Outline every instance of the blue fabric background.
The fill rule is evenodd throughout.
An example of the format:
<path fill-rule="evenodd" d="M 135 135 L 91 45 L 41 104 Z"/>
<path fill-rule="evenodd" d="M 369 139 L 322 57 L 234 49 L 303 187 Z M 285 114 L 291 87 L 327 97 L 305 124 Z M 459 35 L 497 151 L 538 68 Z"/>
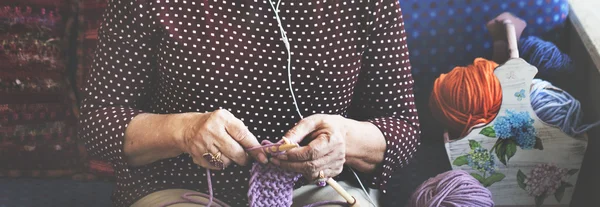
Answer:
<path fill-rule="evenodd" d="M 510 12 L 528 22 L 522 36 L 534 35 L 549 41 L 555 41 L 559 39 L 562 32 L 563 24 L 568 16 L 569 8 L 567 0 L 400 0 L 405 22 L 405 26 L 408 36 L 408 43 L 412 65 L 418 92 L 428 87 L 441 73 L 445 73 L 458 65 L 468 65 L 477 57 L 491 58 L 492 52 L 492 38 L 484 24 L 504 12 Z"/>

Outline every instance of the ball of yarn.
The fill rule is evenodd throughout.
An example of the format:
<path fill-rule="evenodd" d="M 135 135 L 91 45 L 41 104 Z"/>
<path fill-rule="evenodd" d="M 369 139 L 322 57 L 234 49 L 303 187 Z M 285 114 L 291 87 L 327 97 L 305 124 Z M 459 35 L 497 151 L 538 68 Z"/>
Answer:
<path fill-rule="evenodd" d="M 465 171 L 459 170 L 453 170 L 438 175 L 435 177 L 429 179 L 419 186 L 412 196 L 407 207 L 436 207 L 440 206 L 447 207 L 464 207 L 469 206 L 486 207 L 490 207 L 494 206 L 491 193 L 488 189 L 484 187 L 478 181 Z"/>
<path fill-rule="evenodd" d="M 530 98 L 532 107 L 539 118 L 546 123 L 552 125 L 559 127 L 564 133 L 574 137 L 583 134 L 588 130 L 599 125 L 600 125 L 600 121 L 593 124 L 583 124 L 582 122 L 583 115 L 580 102 L 567 92 L 554 86 L 550 83 L 546 81 L 538 79 L 533 79 Z"/>
<path fill-rule="evenodd" d="M 501 87 L 498 79 L 493 73 L 498 64 L 492 61 L 481 58 L 477 58 L 472 65 L 464 67 L 456 67 L 447 74 L 442 74 L 436 80 L 429 101 L 429 105 L 434 117 L 448 128 L 450 135 L 463 137 L 468 133 L 471 127 L 491 122 L 496 116 L 500 110 L 502 95 Z"/>
<path fill-rule="evenodd" d="M 528 36 L 520 39 L 519 44 L 520 57 L 532 65 L 538 68 L 539 74 L 545 76 L 555 76 L 562 73 L 567 72 L 569 73 L 574 71 L 571 58 L 568 55 L 561 52 L 558 47 L 551 42 L 545 41 L 537 37 L 533 36 Z"/>

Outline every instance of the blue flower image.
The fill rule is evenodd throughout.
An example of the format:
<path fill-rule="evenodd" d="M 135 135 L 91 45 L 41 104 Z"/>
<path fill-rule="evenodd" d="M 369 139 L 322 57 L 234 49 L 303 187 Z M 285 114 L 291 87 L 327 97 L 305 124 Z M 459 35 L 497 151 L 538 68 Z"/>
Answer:
<path fill-rule="evenodd" d="M 453 165 L 458 166 L 462 166 L 466 165 L 477 172 L 470 173 L 473 177 L 479 181 L 484 187 L 488 187 L 495 183 L 503 180 L 506 176 L 501 173 L 496 171 L 496 157 L 493 153 L 493 151 L 488 151 L 488 149 L 482 147 L 480 143 L 474 140 L 469 140 L 469 144 L 470 150 L 469 152 L 456 158 L 452 163 Z"/>
<path fill-rule="evenodd" d="M 515 97 L 517 97 L 517 100 L 520 101 L 524 99 L 525 97 L 525 91 L 526 90 L 522 89 L 518 92 L 515 92 Z"/>
<path fill-rule="evenodd" d="M 523 149 L 533 149 L 536 143 L 536 133 L 535 128 L 531 127 L 524 127 L 520 129 L 516 133 L 516 139 L 517 145 L 521 147 Z"/>
<path fill-rule="evenodd" d="M 481 147 L 478 147 L 473 150 L 467 154 L 467 156 L 468 166 L 469 166 L 474 169 L 483 173 L 487 173 L 487 175 L 492 175 L 495 171 L 496 167 L 495 160 L 495 156 L 488 151 L 488 150 Z"/>
<path fill-rule="evenodd" d="M 500 139 L 508 139 L 512 137 L 512 133 L 510 120 L 508 117 L 504 116 L 497 118 L 493 126 L 496 136 Z"/>
<path fill-rule="evenodd" d="M 506 115 L 501 117 L 498 117 L 495 122 L 493 127 L 496 135 L 499 139 L 509 139 L 513 138 L 517 143 L 517 145 L 523 149 L 531 149 L 535 146 L 536 140 L 536 130 L 533 125 L 534 121 L 529 115 L 529 113 L 525 111 L 518 112 L 511 110 L 507 110 Z"/>

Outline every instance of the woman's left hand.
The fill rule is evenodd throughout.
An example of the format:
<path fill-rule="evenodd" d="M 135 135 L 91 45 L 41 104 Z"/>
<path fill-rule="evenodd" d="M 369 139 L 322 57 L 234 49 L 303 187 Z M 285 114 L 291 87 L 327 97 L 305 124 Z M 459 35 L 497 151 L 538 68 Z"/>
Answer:
<path fill-rule="evenodd" d="M 303 119 L 285 134 L 286 138 L 293 142 L 298 143 L 302 141 L 310 141 L 308 145 L 288 150 L 285 154 L 279 155 L 271 159 L 272 163 L 284 169 L 300 173 L 307 179 L 312 182 L 319 179 L 319 173 L 322 171 L 324 177 L 327 178 L 336 176 L 340 174 L 346 161 L 346 136 L 348 125 L 348 120 L 342 116 L 336 115 L 316 114 Z"/>

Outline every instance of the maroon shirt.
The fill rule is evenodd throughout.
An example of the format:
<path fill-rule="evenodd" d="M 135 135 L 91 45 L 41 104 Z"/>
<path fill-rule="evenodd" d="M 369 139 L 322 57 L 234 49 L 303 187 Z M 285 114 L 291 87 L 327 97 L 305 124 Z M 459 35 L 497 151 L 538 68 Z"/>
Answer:
<path fill-rule="evenodd" d="M 299 120 L 288 88 L 287 67 L 287 55 L 270 3 L 264 0 L 246 1 L 217 0 L 209 1 L 181 0 L 111 0 L 104 16 L 104 23 L 99 30 L 99 42 L 91 72 L 85 87 L 80 135 L 91 153 L 111 162 L 115 167 L 117 180 L 114 201 L 117 206 L 127 206 L 149 193 L 168 188 L 182 188 L 207 192 L 205 170 L 194 164 L 187 154 L 135 168 L 128 166 L 123 150 L 124 135 L 128 122 L 139 113 L 155 113 L 206 112 L 221 108 L 227 109 L 244 122 L 258 139 L 276 141 Z M 292 82 L 301 111 L 304 117 L 317 113 L 339 114 L 348 118 L 369 121 L 378 127 L 385 136 L 387 147 L 384 159 L 372 176 L 363 180 L 371 187 L 384 190 L 393 172 L 401 167 L 414 153 L 419 143 L 419 125 L 413 97 L 413 83 L 403 22 L 398 0 L 361 0 L 311 1 L 281 0 L 280 13 L 291 47 L 292 57 Z M 216 197 L 234 206 L 246 205 L 249 167 L 233 165 L 222 171 L 212 171 L 213 187 Z M 339 176 L 334 179 L 344 180 L 351 177 Z"/>

